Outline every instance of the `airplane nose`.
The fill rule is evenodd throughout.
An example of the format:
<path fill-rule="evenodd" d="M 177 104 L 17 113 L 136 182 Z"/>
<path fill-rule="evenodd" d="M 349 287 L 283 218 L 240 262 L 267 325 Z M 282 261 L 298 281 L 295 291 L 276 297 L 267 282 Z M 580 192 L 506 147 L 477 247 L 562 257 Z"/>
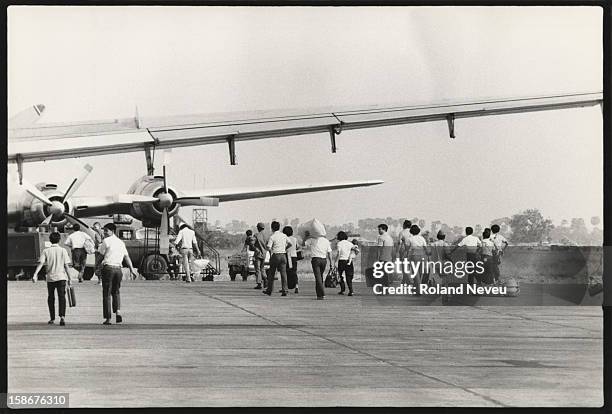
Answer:
<path fill-rule="evenodd" d="M 159 206 L 163 209 L 164 208 L 168 208 L 172 205 L 173 199 L 173 198 L 170 194 L 166 193 L 162 193 L 158 195 L 159 202 Z"/>

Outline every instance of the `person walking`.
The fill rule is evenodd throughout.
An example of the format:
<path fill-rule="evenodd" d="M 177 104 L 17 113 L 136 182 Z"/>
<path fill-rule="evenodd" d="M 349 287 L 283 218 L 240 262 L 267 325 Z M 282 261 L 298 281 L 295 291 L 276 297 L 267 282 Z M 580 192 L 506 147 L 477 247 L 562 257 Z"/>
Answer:
<path fill-rule="evenodd" d="M 377 239 L 377 261 L 383 263 L 383 269 L 384 267 L 384 263 L 393 261 L 393 249 L 394 243 L 392 238 L 388 233 L 388 226 L 383 223 L 377 226 L 378 233 L 379 235 Z M 388 286 L 391 278 L 386 273 L 381 280 L 381 284 L 384 286 Z"/>
<path fill-rule="evenodd" d="M 490 269 L 492 274 L 494 283 L 499 283 L 500 275 L 500 270 L 499 268 L 501 264 L 503 255 L 505 250 L 508 245 L 508 241 L 504 236 L 499 233 L 500 229 L 500 226 L 494 223 L 491 227 L 491 232 L 492 234 L 491 239 L 495 245 L 496 249 L 494 251 L 494 257 L 491 263 Z"/>
<path fill-rule="evenodd" d="M 330 242 L 326 238 L 324 233 L 307 241 L 311 254 L 311 264 L 315 278 L 317 299 L 322 301 L 325 297 L 323 277 L 328 260 L 331 268 L 333 266 L 332 251 Z"/>
<path fill-rule="evenodd" d="M 451 253 L 455 251 L 458 247 L 465 247 L 466 251 L 466 267 L 471 262 L 470 270 L 466 271 L 468 275 L 468 283 L 473 285 L 476 280 L 474 274 L 474 270 L 476 263 L 478 260 L 478 252 L 482 245 L 481 240 L 473 235 L 473 227 L 466 227 L 465 232 L 466 236 L 453 248 Z"/>
<path fill-rule="evenodd" d="M 128 266 L 132 275 L 136 278 L 138 276 L 133 266 L 124 242 L 115 235 L 116 227 L 114 223 L 107 223 L 103 229 L 105 238 L 101 244 L 99 251 L 104 257 L 102 263 L 102 288 L 104 325 L 111 325 L 111 296 L 112 298 L 112 312 L 116 314 L 116 323 L 122 323 L 122 316 L 120 312 L 120 307 L 121 303 L 120 296 L 120 291 L 122 276 L 122 263 L 125 262 Z"/>
<path fill-rule="evenodd" d="M 272 221 L 271 226 L 273 233 L 270 237 L 267 244 L 267 248 L 270 252 L 270 268 L 268 276 L 267 289 L 263 291 L 264 294 L 271 295 L 273 288 L 275 274 L 277 270 L 281 273 L 281 288 L 282 296 L 287 296 L 288 287 L 287 286 L 287 250 L 292 245 L 285 234 L 280 231 L 280 223 L 277 221 Z"/>
<path fill-rule="evenodd" d="M 484 270 L 482 275 L 480 275 L 480 281 L 485 284 L 492 284 L 494 281 L 494 276 L 492 270 L 492 265 L 495 260 L 494 258 L 496 249 L 495 243 L 490 239 L 491 229 L 485 228 L 483 232 L 482 238 L 481 257 L 483 264 Z"/>
<path fill-rule="evenodd" d="M 195 233 L 187 224 L 183 223 L 180 227 L 178 234 L 174 242 L 176 246 L 180 246 L 180 251 L 182 258 L 184 271 L 186 275 L 185 282 L 189 283 L 196 280 L 191 276 L 190 265 L 194 258 L 194 249 L 198 257 L 200 253 Z"/>
<path fill-rule="evenodd" d="M 410 220 L 404 220 L 403 224 L 403 228 L 399 235 L 398 248 L 398 254 L 401 261 L 408 259 L 409 248 L 410 244 L 410 240 L 412 236 L 410 233 L 410 228 L 412 224 Z M 402 283 L 409 284 L 410 282 L 410 273 L 403 271 L 402 274 Z"/>
<path fill-rule="evenodd" d="M 59 306 L 60 327 L 65 325 L 66 295 L 66 285 L 70 286 L 71 280 L 69 269 L 69 265 L 71 261 L 67 251 L 59 245 L 61 238 L 59 232 L 54 232 L 49 235 L 50 247 L 44 249 L 39 259 L 39 262 L 33 275 L 33 282 L 36 282 L 39 273 L 44 265 L 46 268 L 46 278 L 48 294 L 48 304 L 50 319 L 47 324 L 54 324 L 55 320 L 55 291 L 57 291 Z"/>
<path fill-rule="evenodd" d="M 94 237 L 95 257 L 95 268 L 94 272 L 98 279 L 98 284 L 101 284 L 101 268 L 102 264 L 103 256 L 98 250 L 98 249 L 104 238 L 104 236 L 101 225 L 98 221 L 93 224 Z"/>
<path fill-rule="evenodd" d="M 256 280 L 256 285 L 253 289 L 262 289 L 262 282 L 263 284 L 263 288 L 267 288 L 267 279 L 265 275 L 265 262 L 268 240 L 264 233 L 265 227 L 263 223 L 259 222 L 257 226 L 258 233 L 255 235 L 253 264 L 254 264 Z"/>
<path fill-rule="evenodd" d="M 411 237 L 408 246 L 408 259 L 412 264 L 412 269 L 418 269 L 411 279 L 414 284 L 417 287 L 422 283 L 426 282 L 425 277 L 425 270 L 424 268 L 426 264 L 427 254 L 427 242 L 424 237 L 420 235 L 420 227 L 414 223 L 410 228 Z M 420 295 L 418 288 L 416 296 Z M 422 263 L 417 267 L 418 262 Z"/>
<path fill-rule="evenodd" d="M 340 230 L 336 237 L 338 241 L 337 245 L 336 266 L 338 270 L 338 276 L 341 290 L 338 294 L 343 295 L 346 288 L 343 275 L 346 275 L 346 285 L 348 285 L 348 296 L 353 296 L 353 286 L 352 282 L 354 274 L 354 267 L 352 261 L 353 256 L 359 253 L 358 246 L 353 243 L 348 241 L 348 236 L 346 232 Z"/>
<path fill-rule="evenodd" d="M 73 267 L 79 272 L 78 277 L 78 282 L 83 283 L 83 275 L 85 270 L 85 266 L 87 258 L 87 252 L 84 246 L 87 239 L 92 243 L 94 243 L 91 237 L 80 229 L 80 225 L 76 222 L 73 226 L 73 232 L 69 235 L 64 244 L 71 248 L 72 260 Z"/>
<path fill-rule="evenodd" d="M 283 232 L 287 237 L 291 245 L 287 251 L 287 272 L 288 284 L 290 279 L 295 280 L 294 293 L 299 293 L 298 278 L 297 273 L 298 253 L 301 249 L 295 236 L 293 236 L 293 228 L 290 226 L 286 226 L 283 228 Z"/>

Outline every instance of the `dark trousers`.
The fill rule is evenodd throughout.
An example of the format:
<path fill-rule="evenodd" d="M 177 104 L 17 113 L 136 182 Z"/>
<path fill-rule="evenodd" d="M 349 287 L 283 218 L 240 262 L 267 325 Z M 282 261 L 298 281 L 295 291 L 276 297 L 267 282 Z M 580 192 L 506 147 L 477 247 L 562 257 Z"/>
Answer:
<path fill-rule="evenodd" d="M 316 291 L 317 297 L 321 297 L 325 295 L 323 279 L 323 275 L 326 267 L 327 259 L 315 257 L 311 259 L 311 263 L 316 283 Z"/>
<path fill-rule="evenodd" d="M 338 260 L 338 275 L 340 282 L 341 292 L 345 292 L 345 285 L 343 275 L 344 273 L 346 276 L 346 282 L 348 286 L 349 292 L 353 292 L 353 287 L 352 282 L 354 274 L 354 270 L 353 263 L 349 265 L 347 260 Z"/>
<path fill-rule="evenodd" d="M 482 258 L 483 263 L 484 271 L 480 277 L 483 283 L 486 284 L 492 284 L 494 280 L 494 278 L 492 268 L 493 263 L 496 259 L 491 255 L 483 255 Z"/>
<path fill-rule="evenodd" d="M 294 281 L 295 279 L 295 284 L 297 287 L 298 283 L 297 270 L 297 261 L 298 263 L 297 257 L 291 257 L 291 269 L 289 266 L 289 262 L 287 262 L 287 274 L 288 278 L 293 278 Z"/>
<path fill-rule="evenodd" d="M 59 315 L 61 318 L 65 317 L 66 301 L 66 280 L 61 280 L 59 281 L 51 282 L 47 282 L 48 294 L 48 305 L 50 317 L 51 321 L 55 319 L 55 290 L 57 290 L 58 299 L 59 305 Z"/>
<path fill-rule="evenodd" d="M 102 267 L 102 262 L 105 256 L 98 252 L 95 252 L 95 275 L 99 277 L 100 279 L 101 275 Z"/>
<path fill-rule="evenodd" d="M 500 277 L 500 271 L 499 267 L 500 263 L 499 264 L 500 258 L 497 256 L 493 256 L 490 262 L 489 266 L 491 274 L 493 281 L 498 282 Z"/>
<path fill-rule="evenodd" d="M 287 284 L 287 257 L 285 253 L 273 253 L 270 258 L 270 267 L 267 279 L 267 289 L 269 293 L 273 291 L 274 278 L 277 270 L 281 273 L 281 281 L 282 291 L 286 293 L 288 289 Z"/>
<path fill-rule="evenodd" d="M 105 319 L 110 319 L 112 315 L 111 312 L 111 296 L 112 298 L 112 310 L 115 314 L 120 308 L 120 291 L 122 276 L 122 271 L 121 267 L 117 267 L 105 265 L 102 270 L 102 283 L 103 305 L 103 314 Z"/>
<path fill-rule="evenodd" d="M 472 271 L 468 272 L 468 283 L 470 284 L 474 284 L 475 282 L 480 283 L 481 279 L 480 275 L 476 274 L 474 270 L 476 262 L 479 261 L 479 255 L 476 253 L 466 253 L 466 266 L 468 262 L 473 264 L 469 267 L 471 267 Z"/>
<path fill-rule="evenodd" d="M 253 264 L 255 269 L 256 284 L 261 284 L 263 281 L 264 286 L 267 285 L 265 271 L 265 258 L 259 258 L 255 256 L 254 256 L 253 260 Z"/>

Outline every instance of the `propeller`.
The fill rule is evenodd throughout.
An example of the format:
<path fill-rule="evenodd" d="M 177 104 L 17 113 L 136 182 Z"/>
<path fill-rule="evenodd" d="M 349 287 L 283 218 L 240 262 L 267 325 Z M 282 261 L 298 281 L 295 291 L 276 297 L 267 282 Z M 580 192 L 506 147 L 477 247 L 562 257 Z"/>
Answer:
<path fill-rule="evenodd" d="M 160 254 L 168 254 L 169 250 L 169 234 L 168 209 L 175 203 L 179 204 L 182 206 L 218 206 L 219 202 L 218 198 L 194 196 L 181 196 L 174 198 L 172 194 L 169 193 L 167 182 L 167 167 L 170 161 L 171 150 L 165 150 L 163 156 L 163 191 L 157 195 L 158 203 L 157 202 L 158 207 L 162 209 L 162 213 L 160 227 Z M 180 220 L 185 222 L 182 218 Z"/>
<path fill-rule="evenodd" d="M 68 222 L 69 222 L 74 225 L 75 224 L 79 224 L 80 228 L 80 230 L 84 232 L 89 235 L 92 239 L 93 240 L 95 240 L 96 235 L 93 229 L 92 229 L 85 223 L 79 219 L 72 215 L 68 213 L 64 213 L 63 215 L 64 215 Z"/>
<path fill-rule="evenodd" d="M 55 217 L 57 221 L 58 220 L 67 215 L 64 204 L 65 200 L 71 197 L 78 189 L 82 184 L 94 168 L 89 164 L 84 165 L 84 171 L 79 177 L 74 179 L 71 183 L 66 191 L 60 200 L 56 200 L 52 201 L 48 208 L 49 214 L 41 224 L 44 226 L 48 226 Z"/>
<path fill-rule="evenodd" d="M 26 192 L 46 205 L 51 206 L 53 205 L 52 201 L 46 196 L 40 190 L 30 183 L 24 179 L 22 179 L 22 186 L 25 188 Z"/>
<path fill-rule="evenodd" d="M 168 208 L 173 204 L 173 197 L 168 193 L 166 167 L 170 160 L 170 154 L 171 150 L 165 150 L 163 156 L 163 176 L 164 192 L 158 195 L 159 202 L 159 206 L 163 209 L 162 212 L 160 228 L 160 235 L 159 248 L 160 254 L 169 254 L 169 248 Z"/>

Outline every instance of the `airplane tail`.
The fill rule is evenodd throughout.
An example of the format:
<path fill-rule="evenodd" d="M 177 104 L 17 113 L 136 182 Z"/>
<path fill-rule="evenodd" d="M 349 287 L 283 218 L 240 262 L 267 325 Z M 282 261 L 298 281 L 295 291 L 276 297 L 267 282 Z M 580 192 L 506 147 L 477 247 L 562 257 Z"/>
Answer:
<path fill-rule="evenodd" d="M 46 107 L 42 104 L 38 104 L 25 109 L 21 111 L 9 119 L 9 124 L 10 128 L 17 128 L 26 127 L 31 125 L 37 122 L 40 118 Z"/>

